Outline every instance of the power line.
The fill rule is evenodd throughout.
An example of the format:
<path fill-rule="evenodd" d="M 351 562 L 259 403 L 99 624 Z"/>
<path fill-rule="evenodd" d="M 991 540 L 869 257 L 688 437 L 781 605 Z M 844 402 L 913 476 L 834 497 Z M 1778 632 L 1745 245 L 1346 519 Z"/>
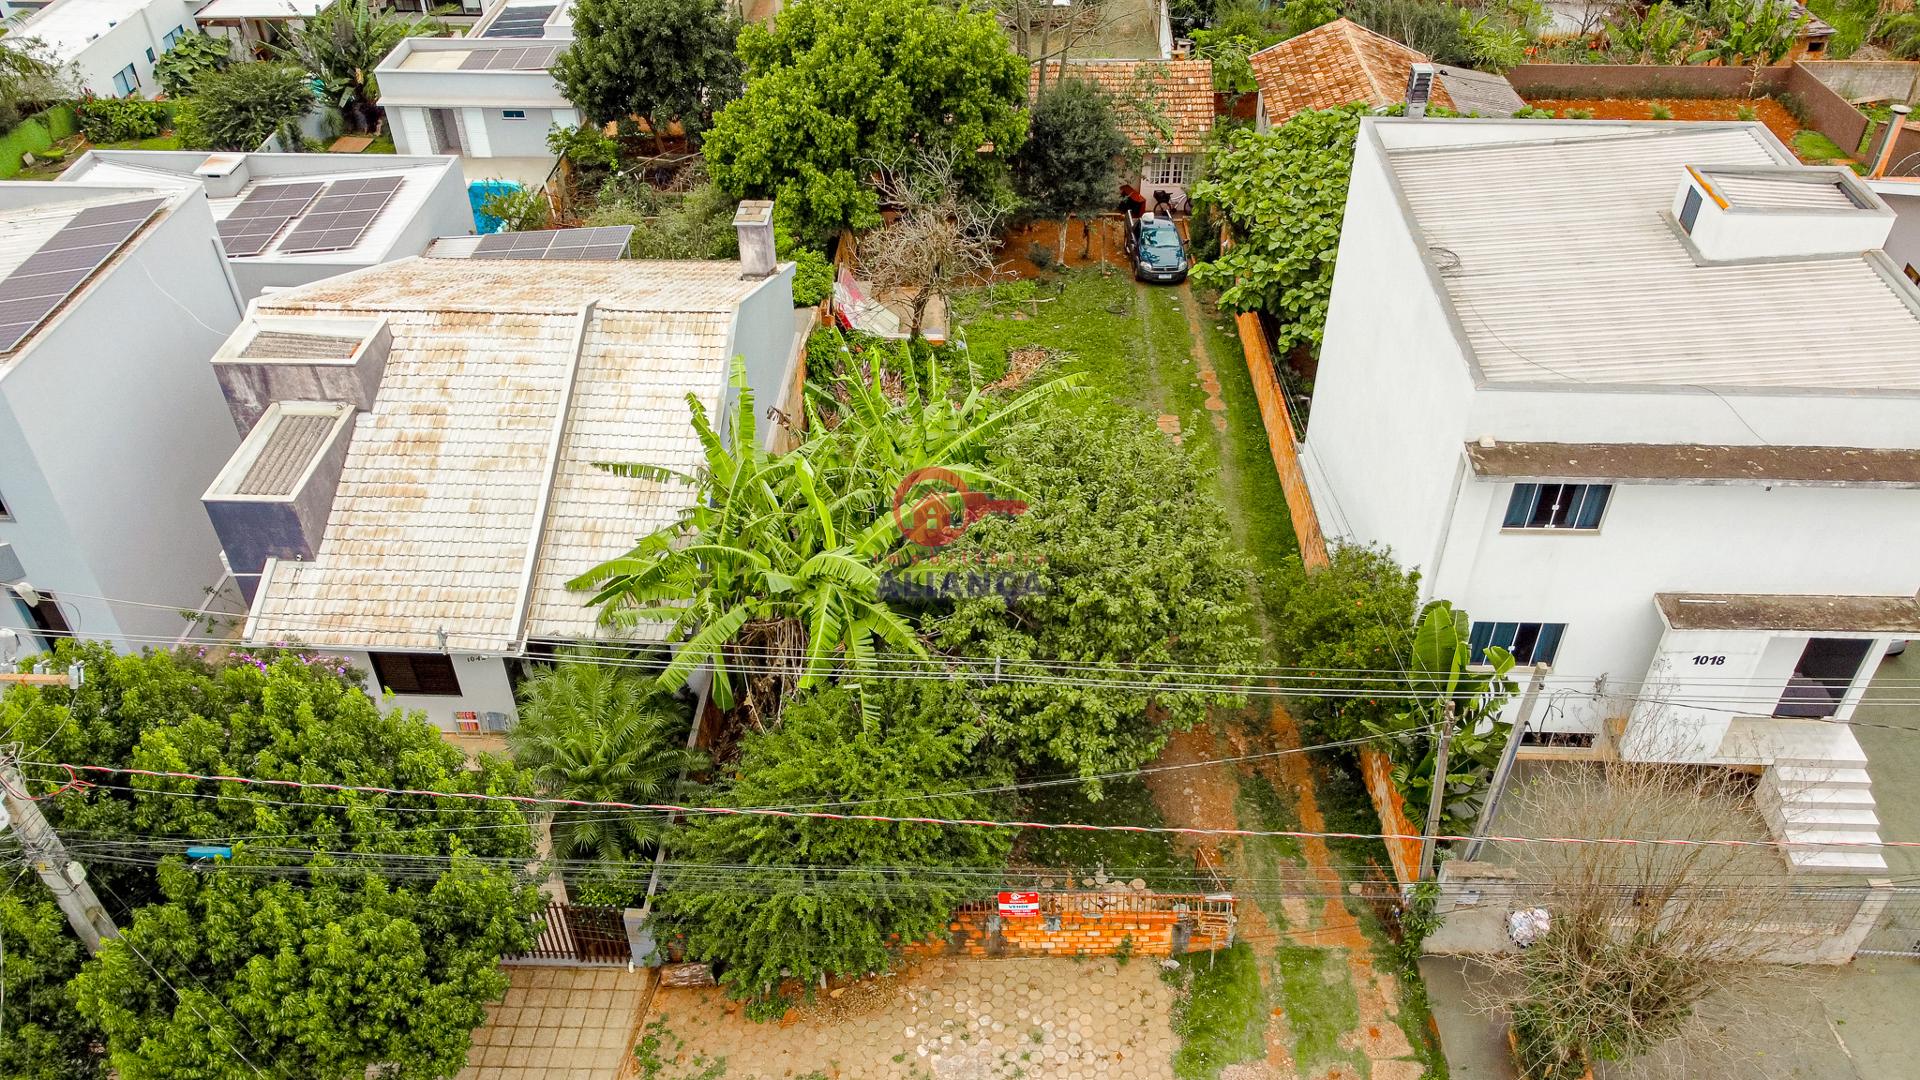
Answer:
<path fill-rule="evenodd" d="M 1268 838 L 1426 841 L 1427 835 L 1323 831 L 1072 823 L 889 815 L 567 799 L 548 797 L 355 785 L 67 763 L 25 762 L 36 767 L 67 771 L 266 786 L 362 794 L 435 798 L 536 807 L 557 806 L 580 807 L 658 814 L 683 814 L 725 817 L 738 816 L 909 825 Z M 1486 836 L 1477 838 L 1491 843 L 1632 846 L 1726 847 L 1773 850 L 1794 847 L 1880 849 L 1889 848 L 1920 848 L 1920 841 L 1837 841 L 1809 843 L 1721 838 L 1659 838 Z M 1438 842 L 1466 841 L 1476 837 L 1436 833 L 1430 838 Z"/>

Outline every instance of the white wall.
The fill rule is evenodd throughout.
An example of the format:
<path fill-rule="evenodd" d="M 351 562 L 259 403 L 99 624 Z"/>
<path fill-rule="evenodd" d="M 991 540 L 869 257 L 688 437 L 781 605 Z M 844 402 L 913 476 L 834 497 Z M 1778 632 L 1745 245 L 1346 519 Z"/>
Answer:
<path fill-rule="evenodd" d="M 463 154 L 466 158 L 517 157 L 549 158 L 553 156 L 546 143 L 548 133 L 553 126 L 574 126 L 580 121 L 576 110 L 527 107 L 517 109 L 526 114 L 524 120 L 506 117 L 507 107 L 448 105 L 454 114 Z M 398 153 L 423 155 L 443 152 L 433 142 L 428 107 L 387 105 L 386 110 Z"/>
<path fill-rule="evenodd" d="M 156 59 L 164 53 L 163 37 L 179 26 L 190 32 L 197 28 L 192 16 L 199 3 L 176 0 L 152 0 L 133 15 L 108 28 L 104 16 L 94 29 L 75 32 L 63 53 L 71 56 L 67 66 L 77 75 L 83 89 L 101 97 L 117 97 L 113 77 L 128 64 L 134 65 L 140 81 L 139 96 L 155 97 L 162 93 L 147 54 L 150 49 Z M 24 27 L 17 32 L 23 36 L 33 36 L 33 27 Z M 64 26 L 72 16 L 61 16 L 57 10 L 48 13 L 61 18 Z M 92 41 L 84 40 L 87 33 L 99 33 Z"/>
<path fill-rule="evenodd" d="M 1359 138 L 1304 452 L 1308 480 L 1327 535 L 1386 544 L 1405 564 L 1424 565 L 1432 560 L 1453 483 L 1473 391 L 1469 374 L 1392 190 L 1379 154 L 1364 131 Z"/>
<path fill-rule="evenodd" d="M 1896 212 L 1897 217 L 1885 249 L 1897 267 L 1904 269 L 1910 265 L 1920 269 L 1920 182 L 1909 182 L 1905 185 L 1916 189 L 1913 195 L 1889 194 L 1886 184 L 1874 188 Z"/>
<path fill-rule="evenodd" d="M 161 220 L 73 305 L 48 324 L 0 380 L 0 394 L 10 422 L 0 422 L 0 482 L 17 520 L 0 525 L 0 538 L 14 544 L 31 582 L 56 594 L 76 592 L 165 605 L 162 609 L 116 608 L 85 599 L 61 604 L 76 632 L 86 635 L 179 635 L 187 626 L 173 608 L 196 609 L 221 575 L 220 547 L 198 498 L 239 443 L 230 415 L 207 360 L 241 319 L 241 308 L 221 257 L 205 195 L 195 190 Z M 0 608 L 0 624 L 24 626 L 9 604 Z"/>
<path fill-rule="evenodd" d="M 515 702 L 504 659 L 493 655 L 453 653 L 455 671 L 462 693 L 456 696 L 430 695 L 401 695 L 385 696 L 374 674 L 370 655 L 365 652 L 340 651 L 351 659 L 353 666 L 366 674 L 365 686 L 369 694 L 385 708 L 397 708 L 424 713 L 429 721 L 444 731 L 458 731 L 455 714 L 463 711 L 481 714 L 491 711 L 515 715 Z M 331 654 L 336 650 L 317 650 Z"/>

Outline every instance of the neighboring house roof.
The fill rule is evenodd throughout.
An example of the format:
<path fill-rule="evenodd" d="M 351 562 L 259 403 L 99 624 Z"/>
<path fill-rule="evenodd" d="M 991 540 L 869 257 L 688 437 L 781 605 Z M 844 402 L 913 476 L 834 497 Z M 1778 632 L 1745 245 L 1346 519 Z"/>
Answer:
<path fill-rule="evenodd" d="M 334 0 L 211 0 L 195 12 L 194 20 L 203 24 L 213 22 L 237 22 L 244 19 L 253 19 L 265 21 L 297 21 L 313 17 L 331 4 Z"/>
<path fill-rule="evenodd" d="M 0 286 L 83 213 L 100 208 L 147 202 L 158 204 L 135 232 L 97 264 L 91 273 L 65 291 L 64 299 L 49 311 L 26 300 L 0 302 L 0 347 L 14 337 L 3 328 L 33 319 L 35 327 L 0 355 L 0 374 L 4 374 L 47 328 L 70 311 L 140 243 L 151 228 L 185 198 L 185 192 L 122 187 L 90 189 L 76 185 L 69 187 L 52 182 L 34 183 L 9 182 L 3 190 L 6 196 L 45 195 L 45 200 L 0 206 Z M 23 315 L 15 315 L 15 308 L 32 308 Z M 87 228 L 84 222 L 75 228 Z"/>
<path fill-rule="evenodd" d="M 1516 112 L 1527 107 L 1526 103 L 1503 76 L 1461 67 L 1438 65 L 1439 83 L 1452 102 L 1451 108 L 1465 114 L 1489 118 L 1510 118 Z"/>
<path fill-rule="evenodd" d="M 1800 30 L 1799 37 L 1804 38 L 1829 37 L 1836 33 L 1835 27 L 1813 14 L 1804 4 L 1796 1 L 1792 4 L 1793 14 L 1797 17 L 1803 17 L 1807 20 Z"/>
<path fill-rule="evenodd" d="M 1411 65 L 1430 61 L 1425 55 L 1343 17 L 1251 55 L 1250 62 L 1268 121 L 1277 126 L 1301 111 L 1335 108 L 1360 101 L 1379 108 L 1403 102 Z M 1430 102 L 1443 107 L 1455 107 L 1447 85 L 1435 86 Z"/>
<path fill-rule="evenodd" d="M 136 17 L 150 4 L 152 0 L 56 0 L 29 17 L 11 32 L 15 38 L 36 38 L 47 46 L 51 58 L 58 64 L 71 63 L 95 40 L 119 24 Z M 162 32 L 169 28 L 157 28 Z"/>
<path fill-rule="evenodd" d="M 1524 442 L 1501 441 L 1488 446 L 1474 441 L 1465 447 L 1474 475 L 1513 481 L 1601 481 L 1619 483 L 1688 481 L 1705 484 L 1754 483 L 1789 486 L 1848 486 L 1920 488 L 1920 450 L 1815 446 Z"/>
<path fill-rule="evenodd" d="M 288 239 L 316 208 L 311 202 L 303 213 L 288 219 L 262 249 L 246 254 L 229 253 L 229 258 L 251 261 L 336 264 L 375 261 L 388 255 L 405 230 L 427 205 L 435 189 L 459 162 L 451 157 L 366 156 L 252 153 L 241 155 L 213 155 L 218 158 L 240 157 L 248 172 L 243 185 L 217 197 L 209 192 L 208 202 L 215 222 L 225 221 L 248 196 L 264 187 L 296 183 L 329 184 L 335 181 L 382 177 L 398 177 L 400 185 L 350 248 L 301 252 L 284 250 Z M 214 159 L 201 152 L 92 150 L 59 178 L 64 182 L 124 184 L 181 189 L 200 187 L 204 181 L 194 171 Z"/>
<path fill-rule="evenodd" d="M 1564 121 L 1405 121 L 1369 119 L 1362 134 L 1377 145 L 1404 201 L 1406 218 L 1471 360 L 1487 382 L 1801 388 L 1818 391 L 1920 390 L 1920 299 L 1881 252 L 1768 258 L 1719 263 L 1696 263 L 1669 216 L 1686 170 L 1802 169 L 1762 125 L 1750 123 L 1604 124 L 1570 130 Z M 1400 143 L 1395 128 L 1443 130 L 1451 141 L 1436 146 L 1427 135 Z"/>
<path fill-rule="evenodd" d="M 572 640 L 597 637 L 593 613 L 564 583 L 676 518 L 698 495 L 685 485 L 617 477 L 592 467 L 596 461 L 637 461 L 692 473 L 703 458 L 686 401 L 689 392 L 716 416 L 725 403 L 733 320 L 741 303 L 770 279 L 742 279 L 740 263 L 548 262 L 410 259 L 261 297 L 260 316 L 385 316 L 393 340 L 372 410 L 359 415 L 326 528 L 312 562 L 280 561 L 263 581 L 247 631 L 250 641 L 296 639 L 313 645 L 346 648 L 506 651 L 525 639 Z"/>
<path fill-rule="evenodd" d="M 1153 130 L 1146 121 L 1132 115 L 1122 129 L 1136 146 L 1148 144 L 1150 136 L 1164 139 L 1163 152 L 1192 153 L 1202 149 L 1215 117 L 1211 61 L 1206 59 L 1176 60 L 1073 60 L 1065 62 L 1065 78 L 1089 81 L 1121 100 L 1140 97 L 1149 91 L 1155 91 L 1169 129 L 1165 134 Z M 1048 86 L 1062 78 L 1062 61 L 1049 61 L 1045 64 Z M 1030 95 L 1038 95 L 1041 65 L 1032 65 L 1030 77 Z"/>

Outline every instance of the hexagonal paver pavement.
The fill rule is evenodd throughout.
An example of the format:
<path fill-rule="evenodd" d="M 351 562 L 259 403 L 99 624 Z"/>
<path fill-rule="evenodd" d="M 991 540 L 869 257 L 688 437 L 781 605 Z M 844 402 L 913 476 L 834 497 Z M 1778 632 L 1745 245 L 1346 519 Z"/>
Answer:
<path fill-rule="evenodd" d="M 907 974 L 856 987 L 840 999 L 825 998 L 775 1024 L 750 1022 L 715 989 L 660 989 L 646 1021 L 667 1031 L 664 1056 L 685 1066 L 724 1058 L 726 1080 L 777 1080 L 820 1073 L 833 1080 L 1171 1080 L 1171 1060 L 1178 1043 L 1170 1022 L 1174 994 L 1152 959 L 1140 959 L 1123 966 L 1111 960 L 1074 961 L 1046 959 L 974 960 L 936 959 Z"/>
<path fill-rule="evenodd" d="M 475 1032 L 467 1068 L 458 1075 L 458 1080 L 616 1080 L 631 1056 L 650 973 L 608 968 L 514 967 L 506 968 L 512 984 L 501 1002 L 488 1006 L 488 1023 Z"/>

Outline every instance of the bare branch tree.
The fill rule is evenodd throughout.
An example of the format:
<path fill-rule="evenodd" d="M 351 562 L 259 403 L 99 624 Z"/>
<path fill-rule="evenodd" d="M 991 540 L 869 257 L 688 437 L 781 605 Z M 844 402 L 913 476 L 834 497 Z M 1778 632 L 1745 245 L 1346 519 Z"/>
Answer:
<path fill-rule="evenodd" d="M 883 206 L 895 209 L 890 221 L 862 237 L 859 254 L 862 275 L 880 292 L 904 293 L 911 308 L 909 337 L 920 337 L 927 308 L 935 297 L 945 298 L 960 282 L 991 279 L 996 269 L 994 251 L 1005 208 L 965 198 L 954 178 L 956 151 L 921 149 L 902 162 L 876 168 L 876 184 Z"/>
<path fill-rule="evenodd" d="M 1055 69 L 1077 48 L 1107 44 L 1127 32 L 1124 24 L 1140 15 L 1139 9 L 1107 0 L 1073 0 L 1065 5 L 1048 0 L 995 0 L 994 9 L 1012 40 L 1016 52 L 1038 66 L 1039 89 L 1044 89 L 1048 79 L 1061 73 Z"/>
<path fill-rule="evenodd" d="M 1521 905 L 1549 912 L 1549 930 L 1524 949 L 1487 958 L 1493 978 L 1487 1008 L 1509 1015 L 1524 1071 L 1534 1077 L 1575 1077 L 1596 1060 L 1617 1063 L 1612 1070 L 1700 1077 L 1700 1060 L 1730 1060 L 1727 1034 L 1740 1026 L 1739 1011 L 1755 990 L 1778 983 L 1784 973 L 1778 962 L 1796 960 L 1844 914 L 1844 906 L 1814 899 L 1789 883 L 1785 863 L 1770 846 L 1704 846 L 1539 843 L 1514 846 Z M 1513 792 L 1510 813 L 1534 836 L 1632 839 L 1679 838 L 1766 841 L 1767 829 L 1753 804 L 1748 778 L 1718 767 L 1619 762 L 1571 765 L 1542 771 Z"/>

